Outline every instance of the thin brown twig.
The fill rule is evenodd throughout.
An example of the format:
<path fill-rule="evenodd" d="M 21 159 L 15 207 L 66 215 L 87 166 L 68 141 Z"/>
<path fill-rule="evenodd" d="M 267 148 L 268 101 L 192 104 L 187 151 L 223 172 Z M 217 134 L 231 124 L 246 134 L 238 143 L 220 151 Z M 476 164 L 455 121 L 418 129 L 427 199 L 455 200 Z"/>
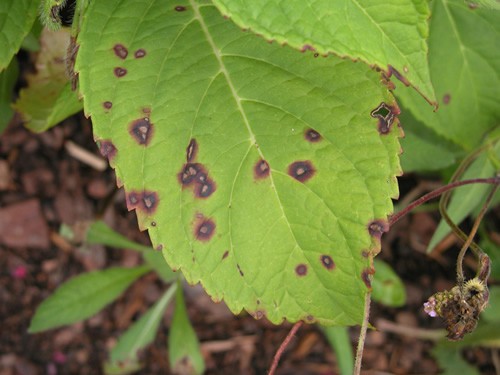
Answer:
<path fill-rule="evenodd" d="M 437 341 L 446 337 L 447 332 L 443 329 L 423 329 L 419 328 L 400 325 L 385 319 L 379 319 L 376 323 L 376 327 L 379 331 L 393 333 L 410 337 L 420 339 L 426 340 Z"/>
<path fill-rule="evenodd" d="M 268 375 L 274 375 L 276 371 L 279 361 L 286 348 L 293 338 L 298 330 L 302 325 L 304 321 L 298 321 L 298 322 L 294 324 L 290 331 L 278 349 L 273 359 L 273 361 L 270 369 L 268 373 Z"/>
<path fill-rule="evenodd" d="M 449 190 L 465 185 L 479 183 L 494 184 L 498 185 L 500 182 L 500 177 L 496 176 L 491 178 L 481 178 L 458 181 L 448 184 L 430 192 L 421 197 L 410 204 L 404 209 L 397 213 L 392 216 L 389 221 L 390 226 L 394 225 L 398 221 L 405 215 L 413 209 L 434 198 L 440 195 Z"/>

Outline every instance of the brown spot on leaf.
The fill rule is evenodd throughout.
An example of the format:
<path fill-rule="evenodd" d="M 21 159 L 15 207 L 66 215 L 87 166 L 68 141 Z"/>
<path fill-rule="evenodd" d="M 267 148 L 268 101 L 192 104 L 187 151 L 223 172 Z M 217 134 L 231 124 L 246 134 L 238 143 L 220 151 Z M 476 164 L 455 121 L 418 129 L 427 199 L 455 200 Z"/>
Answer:
<path fill-rule="evenodd" d="M 288 174 L 295 179 L 301 182 L 304 182 L 312 178 L 316 171 L 311 162 L 306 160 L 307 161 L 298 161 L 293 163 L 289 165 L 288 170 Z"/>
<path fill-rule="evenodd" d="M 115 147 L 111 141 L 103 140 L 99 142 L 99 147 L 100 153 L 111 161 L 115 156 L 117 151 Z"/>
<path fill-rule="evenodd" d="M 152 221 L 151 224 L 152 227 L 156 227 L 157 223 L 154 221 Z"/>
<path fill-rule="evenodd" d="M 114 73 L 119 79 L 127 74 L 127 70 L 124 68 L 120 67 L 116 67 L 115 69 L 114 67 Z"/>
<path fill-rule="evenodd" d="M 173 9 L 175 9 L 175 11 L 180 12 L 186 11 L 187 8 L 184 6 L 177 6 Z"/>
<path fill-rule="evenodd" d="M 213 236 L 215 232 L 216 226 L 215 222 L 211 219 L 207 218 L 203 218 L 200 220 L 198 220 L 195 226 L 194 234 L 196 239 L 203 242 L 209 241 Z"/>
<path fill-rule="evenodd" d="M 121 59 L 125 60 L 128 55 L 128 50 L 124 45 L 120 44 L 116 44 L 113 48 L 115 55 Z"/>
<path fill-rule="evenodd" d="M 215 184 L 211 179 L 207 179 L 206 181 L 198 183 L 196 187 L 195 188 L 195 196 L 199 198 L 207 198 L 212 195 L 216 188 Z"/>
<path fill-rule="evenodd" d="M 189 163 L 195 160 L 198 150 L 198 145 L 196 141 L 196 139 L 192 138 L 190 141 L 188 146 L 186 150 L 186 161 Z"/>
<path fill-rule="evenodd" d="M 300 264 L 296 266 L 295 271 L 297 275 L 301 277 L 306 275 L 308 270 L 306 265 L 304 264 Z"/>
<path fill-rule="evenodd" d="M 335 268 L 335 264 L 331 256 L 327 255 L 322 255 L 320 258 L 322 265 L 328 270 L 332 270 Z"/>
<path fill-rule="evenodd" d="M 201 171 L 201 165 L 197 163 L 188 163 L 183 166 L 183 168 L 181 171 L 178 175 L 179 180 L 180 182 L 183 186 L 187 186 L 191 184 L 195 179 L 195 178 Z"/>
<path fill-rule="evenodd" d="M 105 101 L 104 103 L 103 101 L 103 107 L 108 110 L 111 109 L 113 104 L 111 104 L 113 103 L 109 101 Z"/>
<path fill-rule="evenodd" d="M 319 132 L 311 128 L 305 130 L 304 136 L 306 140 L 313 143 L 321 141 L 322 137 Z"/>
<path fill-rule="evenodd" d="M 142 57 L 146 56 L 146 51 L 143 49 L 139 49 L 134 52 L 134 56 L 136 59 L 140 58 L 144 58 Z"/>
<path fill-rule="evenodd" d="M 390 77 L 393 75 L 406 86 L 410 86 L 410 82 L 397 70 L 394 67 L 390 65 L 388 65 L 388 77 Z"/>
<path fill-rule="evenodd" d="M 314 316 L 310 315 L 307 315 L 305 318 L 306 321 L 310 323 L 314 322 L 315 320 Z"/>
<path fill-rule="evenodd" d="M 164 245 L 161 244 L 157 245 L 155 249 L 158 251 L 162 251 L 163 250 L 163 246 Z"/>
<path fill-rule="evenodd" d="M 268 162 L 265 160 L 261 159 L 255 164 L 254 169 L 254 175 L 256 179 L 263 179 L 269 176 L 270 172 L 270 168 Z"/>
<path fill-rule="evenodd" d="M 361 257 L 368 258 L 370 254 L 371 253 L 367 250 L 363 250 L 361 254 L 363 256 Z"/>
<path fill-rule="evenodd" d="M 178 175 L 178 179 L 182 186 L 185 187 L 194 186 L 194 196 L 198 198 L 207 198 L 211 196 L 216 190 L 216 185 L 214 181 L 207 176 L 206 170 L 201 163 L 186 163 L 183 167 L 181 171 Z"/>
<path fill-rule="evenodd" d="M 312 55 L 316 58 L 319 57 L 319 53 L 314 53 L 314 55 Z"/>
<path fill-rule="evenodd" d="M 238 265 L 240 264 L 237 264 L 237 268 L 239 272 L 242 277 L 244 276 L 244 274 L 240 266 Z"/>
<path fill-rule="evenodd" d="M 129 128 L 129 132 L 134 139 L 141 145 L 147 146 L 150 142 L 153 134 L 153 124 L 150 123 L 149 118 L 141 118 L 136 120 L 135 120 L 130 124 Z"/>
<path fill-rule="evenodd" d="M 222 260 L 226 259 L 228 257 L 229 253 L 229 251 L 227 250 L 223 253 L 222 258 Z"/>
<path fill-rule="evenodd" d="M 442 102 L 443 100 L 443 104 L 447 105 L 449 104 L 451 99 L 451 95 L 449 94 L 445 94 L 443 97 Z"/>
<path fill-rule="evenodd" d="M 388 231 L 389 227 L 387 221 L 382 220 L 378 219 L 380 220 L 375 220 L 370 223 L 369 222 L 368 229 L 370 236 L 374 237 L 380 240 L 383 233 Z"/>
<path fill-rule="evenodd" d="M 312 51 L 316 51 L 316 49 L 312 46 L 308 44 L 306 44 L 301 48 L 301 52 Z"/>
<path fill-rule="evenodd" d="M 141 202 L 142 204 L 136 209 L 140 210 L 144 210 L 149 216 L 155 212 L 158 205 L 158 195 L 156 192 L 144 191 L 141 198 Z"/>
<path fill-rule="evenodd" d="M 141 194 L 139 192 L 135 191 L 130 191 L 130 192 L 126 194 L 126 199 L 127 207 L 129 211 L 136 208 L 139 203 L 141 198 Z"/>
<path fill-rule="evenodd" d="M 361 277 L 367 288 L 371 289 L 371 274 L 372 276 L 375 272 L 375 270 L 374 269 L 370 267 L 363 270 L 361 274 Z"/>
<path fill-rule="evenodd" d="M 370 113 L 371 116 L 378 119 L 378 125 L 379 133 L 384 134 L 388 134 L 390 130 L 396 116 L 399 112 L 399 108 L 394 108 L 390 106 L 383 102 Z"/>

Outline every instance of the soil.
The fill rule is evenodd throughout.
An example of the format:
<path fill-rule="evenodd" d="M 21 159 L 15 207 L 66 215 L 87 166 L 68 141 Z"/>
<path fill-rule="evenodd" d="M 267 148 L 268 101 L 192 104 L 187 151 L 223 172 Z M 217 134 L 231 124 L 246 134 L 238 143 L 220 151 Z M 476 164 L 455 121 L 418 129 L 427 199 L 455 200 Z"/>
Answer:
<path fill-rule="evenodd" d="M 126 211 L 123 190 L 117 189 L 113 170 L 99 171 L 72 157 L 68 151 L 68 140 L 101 158 L 93 140 L 90 122 L 80 114 L 42 134 L 31 134 L 16 117 L 0 139 L 0 375 L 71 374 L 100 374 L 110 349 L 116 342 L 117 337 L 159 297 L 166 287 L 154 274 L 149 274 L 138 281 L 117 301 L 88 321 L 38 334 L 27 334 L 27 328 L 37 306 L 63 282 L 78 274 L 111 266 L 131 266 L 141 263 L 138 254 L 128 250 L 107 248 L 103 246 L 74 246 L 58 234 L 61 224 L 71 225 L 82 221 L 100 218 L 132 240 L 145 244 L 150 243 L 147 234 L 138 231 L 135 213 Z M 430 318 L 423 312 L 422 304 L 434 292 L 449 288 L 453 285 L 457 247 L 453 239 L 444 245 L 441 252 L 431 257 L 425 254 L 425 248 L 439 220 L 436 213 L 420 212 L 403 219 L 383 237 L 383 249 L 379 258 L 388 261 L 404 281 L 407 293 L 407 303 L 402 308 L 388 308 L 373 302 L 370 322 L 376 327 L 390 321 L 401 327 L 424 329 L 440 329 L 442 321 Z M 199 286 L 185 286 L 189 315 L 200 340 L 208 374 L 266 374 L 273 356 L 292 325 L 274 326 L 264 319 L 255 320 L 247 314 L 234 317 L 223 303 L 213 303 Z M 440 369 L 431 354 L 433 342 L 381 329 L 368 331 L 363 362 L 363 374 L 438 374 Z M 317 326 L 303 325 L 284 353 L 277 374 L 338 374 L 337 359 Z M 172 311 L 168 310 L 154 343 L 139 355 L 145 364 L 138 374 L 170 374 L 167 352 L 167 338 Z M 491 353 L 488 349 L 477 348 L 464 351 L 464 358 L 479 368 L 481 374 L 495 374 Z M 403 198 L 426 179 L 415 176 L 403 176 L 400 181 Z M 349 330 L 354 350 L 359 329 L 355 327 Z"/>

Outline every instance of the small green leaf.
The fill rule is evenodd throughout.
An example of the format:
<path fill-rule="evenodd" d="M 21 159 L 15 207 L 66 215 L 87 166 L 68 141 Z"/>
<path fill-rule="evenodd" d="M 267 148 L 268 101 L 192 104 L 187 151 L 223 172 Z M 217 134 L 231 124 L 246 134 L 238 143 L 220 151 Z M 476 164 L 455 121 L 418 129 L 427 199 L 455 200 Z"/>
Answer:
<path fill-rule="evenodd" d="M 42 132 L 81 110 L 83 104 L 79 101 L 77 93 L 71 89 L 71 85 L 66 74 L 66 57 L 70 36 L 68 30 L 61 30 L 56 32 L 44 30 L 41 36 L 41 48 L 36 63 L 37 72 L 28 76 L 28 87 L 21 90 L 19 98 L 14 105 L 15 109 L 20 112 L 25 122 L 25 126 L 35 132 Z"/>
<path fill-rule="evenodd" d="M 432 4 L 432 16 L 430 20 L 429 53 L 429 62 L 431 78 L 439 103 L 439 108 L 436 113 L 412 90 L 402 87 L 397 88 L 396 95 L 403 105 L 411 110 L 414 116 L 442 136 L 454 142 L 469 151 L 479 146 L 488 131 L 499 124 L 500 116 L 500 106 L 497 101 L 500 96 L 500 13 L 486 9 L 471 9 L 464 0 L 435 0 Z"/>
<path fill-rule="evenodd" d="M 173 296 L 177 287 L 177 283 L 174 283 L 164 294 L 160 300 L 151 308 L 122 335 L 115 346 L 111 351 L 110 360 L 105 366 L 107 368 L 135 368 L 139 365 L 138 352 L 143 349 L 153 341 L 157 333 L 157 331 L 163 317 L 165 309 Z"/>
<path fill-rule="evenodd" d="M 200 347 L 198 339 L 194 330 L 189 320 L 184 300 L 183 291 L 179 280 L 176 295 L 176 301 L 174 314 L 169 333 L 168 342 L 169 359 L 171 370 L 175 373 L 179 373 L 189 375 L 195 375 L 202 374 L 205 369 L 205 365 L 203 357 L 200 351 Z"/>
<path fill-rule="evenodd" d="M 454 223 L 458 225 L 478 207 L 485 199 L 487 193 L 491 187 L 489 184 L 473 184 L 460 187 L 453 192 L 447 209 L 447 213 Z M 493 177 L 497 173 L 488 156 L 488 153 L 483 153 L 470 165 L 464 173 L 461 180 L 476 178 L 486 178 Z M 432 251 L 437 244 L 452 231 L 444 219 L 441 220 L 428 246 L 428 251 Z M 500 142 L 498 142 L 494 148 L 496 154 L 500 155 Z"/>
<path fill-rule="evenodd" d="M 36 18 L 37 8 L 40 2 L 39 0 L 0 0 L 0 72 L 8 66 L 12 58 L 18 51 L 24 39 L 29 32 Z"/>
<path fill-rule="evenodd" d="M 454 375 L 458 374 L 463 375 L 478 375 L 480 374 L 478 370 L 465 361 L 461 354 L 461 350 L 456 347 L 449 347 L 443 346 L 438 344 L 437 346 L 433 348 L 432 353 L 436 359 L 442 372 L 439 374 L 446 375 Z"/>
<path fill-rule="evenodd" d="M 102 244 L 106 246 L 135 250 L 141 252 L 146 263 L 153 268 L 158 275 L 167 283 L 171 282 L 178 276 L 170 267 L 166 262 L 161 252 L 155 250 L 151 247 L 139 244 L 128 239 L 115 231 L 102 221 L 95 221 L 89 226 L 86 238 L 86 242 L 90 244 Z"/>
<path fill-rule="evenodd" d="M 8 125 L 14 113 L 13 109 L 11 108 L 11 104 L 13 96 L 13 91 L 18 78 L 19 70 L 17 60 L 13 59 L 5 71 L 0 72 L 0 135 Z"/>
<path fill-rule="evenodd" d="M 385 70 L 389 70 L 389 65 L 396 69 L 403 79 L 407 80 L 430 101 L 435 101 L 435 96 L 430 80 L 427 61 L 427 45 L 429 9 L 426 0 L 401 0 L 389 3 L 381 3 L 364 0 L 255 0 L 251 1 L 237 0 L 213 0 L 220 10 L 242 28 L 249 29 L 269 39 L 303 50 L 312 49 L 321 54 L 332 52 L 340 56 L 347 56 L 353 59 L 359 59 L 371 65 L 376 65 Z"/>
<path fill-rule="evenodd" d="M 29 327 L 29 333 L 35 333 L 73 323 L 91 317 L 114 300 L 135 280 L 145 273 L 150 271 L 150 267 L 142 266 L 133 268 L 112 268 L 102 271 L 97 271 L 84 274 L 75 277 L 61 285 L 59 288 L 38 307 Z"/>
<path fill-rule="evenodd" d="M 488 305 L 482 314 L 482 318 L 483 318 L 489 322 L 496 323 L 500 323 L 500 286 L 491 286 L 489 289 L 489 301 Z"/>
<path fill-rule="evenodd" d="M 134 250 L 141 252 L 147 252 L 152 251 L 151 247 L 134 242 L 114 230 L 101 220 L 97 220 L 90 224 L 86 233 L 85 241 L 89 244 L 100 244 L 111 247 Z"/>
<path fill-rule="evenodd" d="M 354 360 L 352 348 L 348 330 L 346 327 L 321 327 L 321 328 L 334 352 L 338 363 L 339 370 L 341 375 L 352 375 L 354 367 Z"/>
<path fill-rule="evenodd" d="M 406 293 L 404 285 L 402 281 L 399 277 L 388 264 L 380 260 L 375 259 L 374 263 L 375 271 L 376 271 L 372 282 L 373 287 L 372 294 L 373 301 L 379 302 L 387 306 L 396 307 L 403 306 L 406 302 Z"/>

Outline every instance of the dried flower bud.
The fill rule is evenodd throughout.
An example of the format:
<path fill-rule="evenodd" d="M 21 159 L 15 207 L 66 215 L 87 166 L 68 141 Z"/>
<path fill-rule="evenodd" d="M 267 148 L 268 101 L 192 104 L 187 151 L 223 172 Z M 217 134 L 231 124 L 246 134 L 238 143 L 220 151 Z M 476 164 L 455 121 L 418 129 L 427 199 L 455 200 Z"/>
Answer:
<path fill-rule="evenodd" d="M 429 316 L 434 317 L 438 316 L 444 319 L 448 333 L 447 337 L 451 340 L 459 340 L 463 338 L 465 334 L 472 332 L 475 328 L 480 314 L 487 305 L 489 297 L 489 292 L 485 283 L 478 278 L 474 278 L 465 283 L 462 288 L 455 286 L 449 291 L 439 292 L 430 297 L 424 305 L 424 310 Z"/>

